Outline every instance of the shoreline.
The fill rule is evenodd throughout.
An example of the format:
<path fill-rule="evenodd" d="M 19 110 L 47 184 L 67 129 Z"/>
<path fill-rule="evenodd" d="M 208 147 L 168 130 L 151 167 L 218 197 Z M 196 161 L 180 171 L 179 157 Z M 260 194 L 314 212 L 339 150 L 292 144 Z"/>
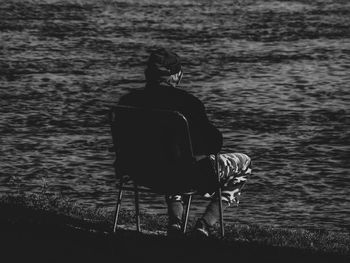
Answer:
<path fill-rule="evenodd" d="M 271 262 L 285 261 L 292 262 L 345 262 L 350 259 L 350 233 L 339 234 L 325 231 L 317 233 L 305 231 L 260 228 L 255 226 L 225 225 L 226 235 L 222 240 L 216 235 L 206 240 L 197 240 L 188 235 L 180 239 L 169 239 L 165 234 L 166 218 L 152 215 L 142 214 L 143 232 L 138 234 L 134 229 L 132 212 L 122 211 L 120 219 L 120 227 L 116 234 L 112 234 L 113 211 L 106 211 L 81 208 L 68 200 L 61 197 L 48 196 L 44 194 L 20 194 L 0 196 L 0 211 L 1 247 L 6 257 L 10 257 L 12 262 L 19 262 L 29 257 L 35 260 L 47 260 L 60 262 L 72 260 L 82 262 L 115 260 L 119 258 L 152 261 L 178 262 L 202 260 L 242 260 L 246 262 L 255 262 L 261 259 Z M 25 251 L 23 254 L 16 251 Z M 163 259 L 170 256 L 169 260 Z"/>

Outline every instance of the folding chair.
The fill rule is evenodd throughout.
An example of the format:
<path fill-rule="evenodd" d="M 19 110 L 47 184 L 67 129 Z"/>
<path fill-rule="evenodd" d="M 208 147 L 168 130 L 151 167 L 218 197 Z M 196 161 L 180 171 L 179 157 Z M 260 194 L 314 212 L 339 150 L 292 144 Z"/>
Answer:
<path fill-rule="evenodd" d="M 210 184 L 215 186 L 215 190 L 219 200 L 220 218 L 220 228 L 221 236 L 224 236 L 223 214 L 221 198 L 221 190 L 219 182 L 218 163 L 218 159 L 216 154 L 216 165 L 212 174 L 207 175 L 207 181 L 201 177 L 202 175 L 197 173 L 192 147 L 188 123 L 185 117 L 180 113 L 175 111 L 150 109 L 126 106 L 114 106 L 110 112 L 111 130 L 116 157 L 115 168 L 116 178 L 120 180 L 117 186 L 119 190 L 115 212 L 113 232 L 116 232 L 123 193 L 124 190 L 134 191 L 135 197 L 136 223 L 136 230 L 141 232 L 140 222 L 139 199 L 139 192 L 150 192 L 164 195 L 169 194 L 180 194 L 186 196 L 185 210 L 182 228 L 184 234 L 186 231 L 192 196 L 198 193 L 197 185 L 199 181 L 211 182 Z M 127 178 L 130 178 L 133 184 L 131 187 L 125 185 Z"/>

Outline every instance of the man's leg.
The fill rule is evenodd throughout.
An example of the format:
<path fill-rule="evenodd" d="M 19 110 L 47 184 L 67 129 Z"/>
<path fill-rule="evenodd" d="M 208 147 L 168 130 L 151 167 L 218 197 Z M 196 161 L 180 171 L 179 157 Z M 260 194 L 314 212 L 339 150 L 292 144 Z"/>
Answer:
<path fill-rule="evenodd" d="M 168 211 L 168 228 L 167 233 L 169 236 L 180 235 L 182 232 L 181 228 L 182 224 L 182 218 L 184 209 L 183 207 L 183 203 L 182 196 L 180 195 L 168 195 L 166 196 L 166 200 Z"/>
<path fill-rule="evenodd" d="M 209 231 L 215 224 L 219 219 L 220 217 L 219 200 L 217 199 L 212 201 L 211 201 L 207 207 L 205 212 L 203 216 L 196 222 L 195 230 L 201 235 L 205 236 L 209 236 Z M 230 204 L 226 201 L 222 201 L 222 209 L 225 210 Z"/>
<path fill-rule="evenodd" d="M 221 154 L 219 157 L 219 170 L 220 180 L 223 185 L 222 190 L 222 204 L 223 210 L 227 208 L 230 204 L 235 203 L 238 205 L 239 202 L 238 197 L 241 191 L 247 180 L 247 177 L 251 175 L 251 160 L 247 155 L 238 153 L 232 153 L 228 154 Z M 202 235 L 209 236 L 209 229 L 219 220 L 220 216 L 219 201 L 218 197 L 214 195 L 212 200 L 207 207 L 205 212 L 203 216 L 198 220 L 195 227 L 196 231 Z M 214 161 L 215 158 L 212 155 L 211 158 Z"/>

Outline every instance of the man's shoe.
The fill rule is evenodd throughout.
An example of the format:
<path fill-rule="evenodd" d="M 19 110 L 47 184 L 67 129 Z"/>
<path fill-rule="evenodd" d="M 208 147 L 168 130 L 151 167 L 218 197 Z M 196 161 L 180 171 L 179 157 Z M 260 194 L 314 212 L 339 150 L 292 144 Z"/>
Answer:
<path fill-rule="evenodd" d="M 204 239 L 209 237 L 209 226 L 203 221 L 205 220 L 199 219 L 196 223 L 193 233 L 193 236 L 196 238 Z"/>
<path fill-rule="evenodd" d="M 178 238 L 183 236 L 183 232 L 180 224 L 178 223 L 175 223 L 168 225 L 167 232 L 167 236 L 173 238 Z"/>

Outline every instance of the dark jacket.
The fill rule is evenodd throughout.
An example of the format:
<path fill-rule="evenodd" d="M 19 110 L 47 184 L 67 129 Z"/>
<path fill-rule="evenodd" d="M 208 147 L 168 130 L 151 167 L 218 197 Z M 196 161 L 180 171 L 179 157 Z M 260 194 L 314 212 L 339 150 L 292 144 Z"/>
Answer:
<path fill-rule="evenodd" d="M 161 109 L 173 110 L 178 111 L 185 116 L 189 124 L 193 149 L 195 155 L 206 155 L 218 153 L 222 147 L 223 137 L 219 130 L 213 126 L 207 118 L 204 106 L 202 102 L 194 96 L 181 89 L 175 88 L 168 86 L 163 86 L 159 87 L 149 87 L 139 90 L 137 90 L 123 96 L 120 100 L 119 104 L 122 105 Z"/>

